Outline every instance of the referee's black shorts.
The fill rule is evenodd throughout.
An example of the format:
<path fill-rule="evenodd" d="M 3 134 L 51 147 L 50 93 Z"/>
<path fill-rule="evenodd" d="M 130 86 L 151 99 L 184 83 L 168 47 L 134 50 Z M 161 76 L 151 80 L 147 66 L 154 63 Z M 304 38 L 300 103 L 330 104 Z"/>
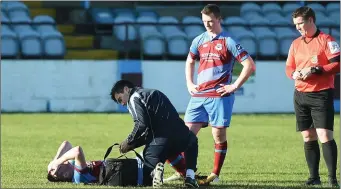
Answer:
<path fill-rule="evenodd" d="M 303 131 L 312 128 L 322 128 L 334 131 L 333 130 L 334 118 L 333 89 L 324 90 L 315 92 L 300 92 L 295 89 L 294 96 L 294 105 L 296 117 L 296 127 L 297 131 Z"/>

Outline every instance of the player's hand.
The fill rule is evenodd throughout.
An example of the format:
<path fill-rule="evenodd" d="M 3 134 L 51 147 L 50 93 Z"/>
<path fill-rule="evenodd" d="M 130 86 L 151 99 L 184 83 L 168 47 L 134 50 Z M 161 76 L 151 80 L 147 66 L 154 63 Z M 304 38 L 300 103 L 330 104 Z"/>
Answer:
<path fill-rule="evenodd" d="M 129 145 L 127 140 L 124 140 L 119 146 L 120 153 L 123 154 L 128 152 L 133 149 L 134 149 L 134 146 L 133 145 Z"/>
<path fill-rule="evenodd" d="M 221 87 L 217 89 L 216 92 L 220 93 L 221 96 L 223 96 L 227 94 L 232 93 L 236 91 L 238 89 L 236 85 L 232 84 L 231 85 L 219 84 L 220 86 Z"/>
<path fill-rule="evenodd" d="M 298 71 L 294 71 L 293 75 L 292 76 L 292 77 L 294 80 L 301 79 L 301 73 Z"/>
<path fill-rule="evenodd" d="M 300 70 L 301 75 L 300 79 L 302 80 L 306 80 L 312 73 L 311 72 L 311 67 L 306 67 L 308 68 L 304 68 Z"/>
<path fill-rule="evenodd" d="M 197 87 L 199 86 L 197 85 L 196 85 L 192 83 L 193 84 L 187 84 L 187 87 L 190 94 L 193 95 L 193 94 L 198 92 Z"/>
<path fill-rule="evenodd" d="M 54 175 L 58 169 L 60 165 L 57 160 L 53 160 L 53 162 L 52 160 L 48 166 L 48 172 L 50 172 L 52 176 L 53 175 Z"/>

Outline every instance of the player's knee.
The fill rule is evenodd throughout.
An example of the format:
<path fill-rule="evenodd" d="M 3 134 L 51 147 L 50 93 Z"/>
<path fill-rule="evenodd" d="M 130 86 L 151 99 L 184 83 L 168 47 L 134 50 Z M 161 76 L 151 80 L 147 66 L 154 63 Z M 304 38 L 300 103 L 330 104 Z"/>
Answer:
<path fill-rule="evenodd" d="M 317 129 L 317 134 L 320 141 L 320 142 L 324 143 L 329 141 L 332 140 L 333 140 L 333 131 L 325 129 Z"/>
<path fill-rule="evenodd" d="M 70 142 L 66 140 L 65 141 L 64 140 L 62 144 L 65 145 L 70 144 Z"/>
<path fill-rule="evenodd" d="M 313 141 L 318 139 L 318 138 L 317 134 L 315 130 L 305 130 L 307 131 L 303 131 L 301 132 L 304 142 Z"/>
<path fill-rule="evenodd" d="M 78 155 L 82 153 L 82 148 L 80 146 L 76 146 L 74 149 L 76 154 Z"/>

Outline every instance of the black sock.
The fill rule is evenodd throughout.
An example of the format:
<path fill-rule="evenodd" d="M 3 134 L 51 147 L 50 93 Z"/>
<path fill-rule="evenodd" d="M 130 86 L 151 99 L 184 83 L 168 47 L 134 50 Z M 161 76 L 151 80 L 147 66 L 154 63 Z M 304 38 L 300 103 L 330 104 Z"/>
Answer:
<path fill-rule="evenodd" d="M 335 141 L 334 139 L 332 140 L 322 144 L 323 155 L 328 169 L 328 175 L 329 177 L 336 178 L 337 159 L 337 146 Z"/>
<path fill-rule="evenodd" d="M 320 152 L 319 146 L 317 140 L 315 141 L 309 141 L 304 143 L 304 147 L 306 160 L 309 170 L 310 174 L 310 178 L 319 178 L 319 170 Z"/>

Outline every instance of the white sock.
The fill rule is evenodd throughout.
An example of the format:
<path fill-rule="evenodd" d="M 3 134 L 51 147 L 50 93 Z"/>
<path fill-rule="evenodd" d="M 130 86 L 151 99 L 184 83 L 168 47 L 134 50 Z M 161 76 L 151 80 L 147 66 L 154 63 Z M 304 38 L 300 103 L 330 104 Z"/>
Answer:
<path fill-rule="evenodd" d="M 189 177 L 193 179 L 195 178 L 195 175 L 194 170 L 190 169 L 187 169 L 186 173 L 186 177 Z"/>

